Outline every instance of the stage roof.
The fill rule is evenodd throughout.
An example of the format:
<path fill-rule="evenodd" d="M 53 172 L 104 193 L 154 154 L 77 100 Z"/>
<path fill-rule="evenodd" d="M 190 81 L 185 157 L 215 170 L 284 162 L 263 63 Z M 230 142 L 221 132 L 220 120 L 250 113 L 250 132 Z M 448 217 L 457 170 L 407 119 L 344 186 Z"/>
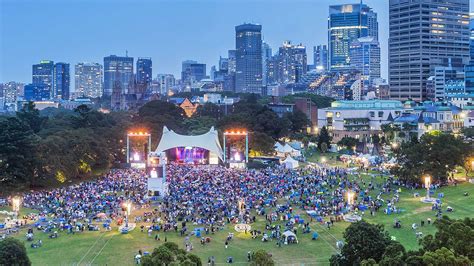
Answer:
<path fill-rule="evenodd" d="M 164 126 L 162 136 L 159 144 L 155 152 L 158 154 L 172 148 L 181 147 L 197 147 L 205 149 L 211 152 L 216 154 L 222 161 L 223 158 L 223 152 L 219 141 L 217 129 L 216 131 L 213 126 L 207 133 L 200 135 L 196 135 L 192 136 L 182 135 L 178 134 Z"/>

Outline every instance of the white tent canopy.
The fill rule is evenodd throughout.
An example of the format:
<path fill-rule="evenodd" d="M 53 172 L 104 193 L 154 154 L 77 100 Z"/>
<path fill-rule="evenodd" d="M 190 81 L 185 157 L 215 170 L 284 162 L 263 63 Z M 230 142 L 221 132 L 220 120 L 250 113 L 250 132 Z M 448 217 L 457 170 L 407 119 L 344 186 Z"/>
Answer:
<path fill-rule="evenodd" d="M 294 239 L 295 242 L 298 243 L 297 236 L 291 231 L 285 231 L 282 235 L 284 238 L 284 243 L 287 244 L 290 239 Z"/>
<path fill-rule="evenodd" d="M 281 145 L 278 141 L 274 146 L 276 152 L 279 157 L 285 157 L 287 153 L 293 156 L 300 156 L 301 154 L 301 152 L 300 151 L 295 149 L 292 147 L 287 143 L 286 143 L 283 145 Z"/>
<path fill-rule="evenodd" d="M 288 156 L 282 163 L 284 164 L 285 168 L 289 169 L 293 169 L 298 167 L 299 166 L 299 162 L 291 157 L 292 156 Z"/>
<path fill-rule="evenodd" d="M 213 126 L 207 133 L 200 135 L 196 135 L 192 136 L 182 135 L 178 134 L 164 126 L 162 136 L 159 144 L 154 153 L 159 154 L 169 149 L 179 147 L 197 147 L 205 149 L 214 154 L 222 160 L 223 158 L 223 151 L 219 142 L 218 133 Z"/>

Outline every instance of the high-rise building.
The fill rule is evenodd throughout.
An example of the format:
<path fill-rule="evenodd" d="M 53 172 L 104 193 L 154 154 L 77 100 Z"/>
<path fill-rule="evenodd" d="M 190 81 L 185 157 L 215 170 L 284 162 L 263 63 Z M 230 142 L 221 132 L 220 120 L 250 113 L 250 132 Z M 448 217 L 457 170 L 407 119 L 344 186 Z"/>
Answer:
<path fill-rule="evenodd" d="M 174 75 L 170 74 L 158 74 L 156 80 L 157 80 L 160 87 L 160 94 L 163 95 L 167 95 L 170 90 L 175 86 L 175 79 Z"/>
<path fill-rule="evenodd" d="M 2 87 L 0 88 L 3 100 L 3 105 L 0 106 L 0 109 L 3 109 L 5 107 L 6 110 L 15 110 L 16 108 L 17 100 L 19 96 L 20 87 L 24 87 L 22 83 L 14 82 L 6 82 L 8 83 L 4 83 Z"/>
<path fill-rule="evenodd" d="M 395 0 L 390 0 L 389 7 L 390 26 L 389 31 L 389 71 L 390 97 L 393 99 L 406 100 L 404 99 L 423 100 L 427 97 L 426 87 L 428 78 L 433 75 L 434 67 L 439 66 L 445 66 L 446 59 L 451 58 L 455 61 L 459 60 L 464 61 L 470 57 L 469 48 L 469 0 L 421 0 L 417 1 Z"/>
<path fill-rule="evenodd" d="M 54 62 L 49 60 L 43 60 L 38 64 L 34 64 L 32 67 L 32 83 L 35 84 L 44 84 L 46 85 L 51 97 L 53 96 L 53 87 L 54 77 L 53 79 L 54 71 Z"/>
<path fill-rule="evenodd" d="M 470 60 L 473 61 L 474 61 L 474 13 L 471 13 L 470 16 L 469 29 L 470 27 Z"/>
<path fill-rule="evenodd" d="M 128 88 L 131 81 L 133 81 L 133 64 L 134 60 L 133 57 L 110 55 L 112 56 L 104 57 L 104 90 L 103 95 L 107 96 L 111 96 L 114 88 L 115 87 L 116 92 L 127 93 Z"/>
<path fill-rule="evenodd" d="M 58 99 L 69 100 L 70 96 L 70 65 L 67 63 L 63 63 L 59 62 L 54 65 L 54 70 L 53 77 L 54 75 L 53 84 L 53 97 L 54 99 Z"/>
<path fill-rule="evenodd" d="M 470 63 L 471 64 L 466 65 L 464 69 L 465 89 L 465 93 L 468 94 L 474 94 L 474 64 Z"/>
<path fill-rule="evenodd" d="M 331 71 L 346 71 L 351 70 L 350 59 L 350 47 L 351 43 L 362 37 L 372 36 L 376 40 L 378 40 L 378 25 L 377 14 L 371 8 L 364 4 L 345 4 L 343 5 L 333 5 L 329 7 L 328 29 L 329 51 L 329 67 Z"/>
<path fill-rule="evenodd" d="M 103 69 L 101 64 L 95 63 L 79 63 L 75 65 L 75 93 L 76 97 L 97 98 L 101 97 L 103 92 L 102 82 L 103 76 Z"/>
<path fill-rule="evenodd" d="M 262 92 L 262 26 L 254 24 L 243 24 L 235 27 L 236 35 L 236 66 L 235 87 L 235 91 L 241 93 L 252 93 L 261 94 Z"/>
<path fill-rule="evenodd" d="M 236 71 L 236 50 L 229 50 L 228 53 L 228 72 L 231 73 L 235 73 Z"/>
<path fill-rule="evenodd" d="M 313 47 L 313 63 L 315 68 L 321 70 L 327 70 L 328 68 L 328 52 L 327 45 L 319 45 Z"/>
<path fill-rule="evenodd" d="M 220 57 L 219 60 L 219 70 L 222 71 L 226 71 L 226 73 L 229 69 L 229 58 Z"/>
<path fill-rule="evenodd" d="M 24 99 L 27 101 L 40 101 L 49 100 L 51 96 L 50 93 L 50 87 L 48 84 L 42 83 L 35 83 L 31 84 L 28 84 L 24 86 Z"/>
<path fill-rule="evenodd" d="M 152 62 L 151 58 L 138 58 L 136 64 L 136 82 L 139 84 L 147 84 L 147 85 L 151 84 L 152 78 Z"/>
<path fill-rule="evenodd" d="M 272 57 L 272 50 L 269 44 L 263 41 L 262 44 L 262 81 L 263 85 L 267 85 L 267 64 L 268 60 Z"/>
<path fill-rule="evenodd" d="M 307 61 L 306 48 L 301 44 L 297 45 L 293 45 L 290 41 L 285 41 L 279 49 L 278 55 L 277 78 L 277 82 L 282 83 L 297 83 L 300 79 L 301 76 L 307 72 Z"/>
<path fill-rule="evenodd" d="M 206 78 L 206 64 L 199 63 L 196 61 L 191 60 L 187 60 L 182 62 L 182 64 L 181 81 L 186 85 L 191 85 L 195 82 L 201 81 L 202 79 Z"/>
<path fill-rule="evenodd" d="M 381 77 L 381 60 L 380 45 L 378 41 L 373 37 L 363 37 L 358 39 L 351 44 L 350 49 L 351 67 L 355 70 L 361 73 L 361 79 L 365 88 L 367 88 L 372 85 L 372 81 Z"/>

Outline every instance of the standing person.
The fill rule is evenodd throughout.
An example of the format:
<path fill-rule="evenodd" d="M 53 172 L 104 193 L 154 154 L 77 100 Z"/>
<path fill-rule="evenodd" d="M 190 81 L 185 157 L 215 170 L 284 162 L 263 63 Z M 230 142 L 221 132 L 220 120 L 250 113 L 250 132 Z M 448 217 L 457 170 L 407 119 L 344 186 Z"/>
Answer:
<path fill-rule="evenodd" d="M 225 244 L 225 249 L 229 248 L 228 247 L 228 241 L 226 239 Z"/>

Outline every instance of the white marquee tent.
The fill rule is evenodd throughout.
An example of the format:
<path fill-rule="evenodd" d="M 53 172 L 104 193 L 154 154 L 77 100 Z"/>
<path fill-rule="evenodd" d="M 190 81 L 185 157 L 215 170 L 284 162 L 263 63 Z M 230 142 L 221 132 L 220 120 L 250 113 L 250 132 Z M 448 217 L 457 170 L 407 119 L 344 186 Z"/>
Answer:
<path fill-rule="evenodd" d="M 212 127 L 207 133 L 200 135 L 196 135 L 192 136 L 182 135 L 178 134 L 172 130 L 170 130 L 165 126 L 163 129 L 163 131 L 160 142 L 154 153 L 159 154 L 169 149 L 179 147 L 197 147 L 205 149 L 209 151 L 210 155 L 209 164 L 218 164 L 218 159 L 223 160 L 223 151 L 220 144 L 218 136 L 218 132 Z"/>
<path fill-rule="evenodd" d="M 274 146 L 276 152 L 278 157 L 284 157 L 289 154 L 289 155 L 294 156 L 300 156 L 301 154 L 301 152 L 300 151 L 295 149 L 292 147 L 287 143 L 284 144 L 286 145 L 281 145 L 278 141 Z"/>
<path fill-rule="evenodd" d="M 299 166 L 299 162 L 291 157 L 292 156 L 288 156 L 282 163 L 284 164 L 285 168 L 289 169 L 293 169 L 298 167 Z"/>

